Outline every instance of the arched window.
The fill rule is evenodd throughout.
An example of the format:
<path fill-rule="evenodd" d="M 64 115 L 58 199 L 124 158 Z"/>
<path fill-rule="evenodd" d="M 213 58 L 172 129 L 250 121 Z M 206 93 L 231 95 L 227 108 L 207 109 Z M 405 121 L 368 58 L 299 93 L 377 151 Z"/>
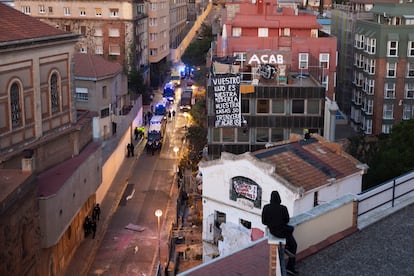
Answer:
<path fill-rule="evenodd" d="M 53 73 L 51 76 L 50 81 L 50 89 L 51 105 L 51 109 L 52 113 L 58 112 L 59 110 L 59 90 L 60 86 L 59 83 L 59 79 L 57 73 Z"/>
<path fill-rule="evenodd" d="M 20 95 L 20 91 L 19 86 L 16 82 L 11 85 L 10 92 L 10 106 L 11 114 L 12 128 L 15 128 L 21 126 L 22 122 L 21 110 Z"/>

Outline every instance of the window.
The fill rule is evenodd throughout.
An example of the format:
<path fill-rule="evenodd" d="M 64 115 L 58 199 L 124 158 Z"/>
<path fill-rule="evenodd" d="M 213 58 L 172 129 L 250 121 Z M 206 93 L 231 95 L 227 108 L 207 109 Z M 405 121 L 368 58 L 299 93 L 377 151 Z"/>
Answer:
<path fill-rule="evenodd" d="M 356 33 L 358 34 L 355 34 L 354 46 L 359 49 L 363 49 L 364 47 L 364 35 L 360 34 Z"/>
<path fill-rule="evenodd" d="M 305 112 L 305 101 L 302 99 L 295 99 L 297 100 L 292 100 L 292 114 L 304 114 Z"/>
<path fill-rule="evenodd" d="M 233 128 L 222 128 L 222 141 L 225 142 L 235 142 L 235 129 Z"/>
<path fill-rule="evenodd" d="M 272 102 L 272 113 L 275 114 L 284 114 L 285 112 L 285 101 L 282 99 L 273 99 Z"/>
<path fill-rule="evenodd" d="M 94 36 L 98 37 L 102 37 L 103 35 L 103 33 L 102 28 L 98 27 L 96 27 L 94 31 Z"/>
<path fill-rule="evenodd" d="M 405 86 L 405 98 L 408 99 L 414 99 L 414 83 L 406 83 Z"/>
<path fill-rule="evenodd" d="M 374 94 L 375 86 L 375 80 L 373 79 L 368 79 L 367 82 L 368 83 L 368 87 L 367 94 L 372 95 Z"/>
<path fill-rule="evenodd" d="M 121 49 L 119 45 L 114 44 L 110 44 L 109 47 L 109 54 L 112 55 L 120 55 L 121 51 Z"/>
<path fill-rule="evenodd" d="M 53 73 L 50 78 L 50 84 L 49 82 L 50 88 L 50 93 L 51 109 L 52 113 L 58 112 L 59 110 L 59 100 L 60 86 L 59 79 L 57 73 Z"/>
<path fill-rule="evenodd" d="M 372 74 L 370 75 L 374 75 L 375 74 L 375 70 L 376 60 L 374 59 L 367 59 L 367 73 Z"/>
<path fill-rule="evenodd" d="M 271 128 L 271 142 L 276 142 L 285 140 L 284 139 L 284 132 L 283 128 Z"/>
<path fill-rule="evenodd" d="M 19 85 L 16 82 L 11 85 L 10 90 L 10 104 L 11 116 L 12 128 L 15 128 L 21 126 L 22 124 L 21 104 L 20 89 Z"/>
<path fill-rule="evenodd" d="M 117 28 L 109 28 L 109 37 L 119 37 L 120 35 L 119 29 Z"/>
<path fill-rule="evenodd" d="M 41 14 L 45 14 L 46 12 L 45 6 L 43 5 L 39 5 L 39 13 Z"/>
<path fill-rule="evenodd" d="M 269 129 L 267 128 L 256 128 L 256 142 L 261 143 L 265 143 L 269 142 Z"/>
<path fill-rule="evenodd" d="M 81 35 L 86 36 L 86 30 L 87 30 L 86 26 L 80 26 L 80 34 L 83 34 Z"/>
<path fill-rule="evenodd" d="M 376 39 L 374 38 L 367 38 L 366 41 L 365 47 L 365 51 L 370 54 L 375 54 L 376 50 Z"/>
<path fill-rule="evenodd" d="M 242 99 L 241 102 L 241 113 L 244 114 L 249 114 L 250 112 L 250 100 L 248 99 Z"/>
<path fill-rule="evenodd" d="M 314 193 L 313 206 L 314 207 L 318 206 L 319 205 L 318 192 L 319 191 L 315 191 Z"/>
<path fill-rule="evenodd" d="M 110 17 L 119 17 L 119 9 L 113 8 L 111 8 L 110 11 Z"/>
<path fill-rule="evenodd" d="M 407 75 L 405 76 L 412 78 L 410 77 L 414 77 L 414 63 L 410 62 L 408 62 L 407 65 Z"/>
<path fill-rule="evenodd" d="M 21 9 L 21 11 L 25 14 L 31 14 L 30 6 L 22 6 Z"/>
<path fill-rule="evenodd" d="M 285 36 L 289 37 L 290 35 L 290 28 L 283 28 L 283 36 Z"/>
<path fill-rule="evenodd" d="M 150 9 L 153 11 L 157 10 L 156 9 L 157 4 L 155 3 L 150 3 Z"/>
<path fill-rule="evenodd" d="M 408 41 L 407 56 L 412 57 L 414 56 L 414 41 Z"/>
<path fill-rule="evenodd" d="M 258 37 L 268 37 L 268 28 L 258 28 Z"/>
<path fill-rule="evenodd" d="M 249 136 L 248 127 L 247 129 L 242 127 L 243 128 L 238 127 L 240 128 L 237 128 L 237 142 L 249 142 Z"/>
<path fill-rule="evenodd" d="M 85 44 L 81 44 L 80 48 L 80 52 L 83 53 L 87 53 L 87 46 Z"/>
<path fill-rule="evenodd" d="M 318 115 L 320 115 L 320 101 L 316 99 L 308 99 L 307 102 L 307 114 Z"/>
<path fill-rule="evenodd" d="M 110 116 L 109 115 L 109 107 L 107 108 L 102 109 L 100 113 L 102 114 L 100 114 L 102 119 L 103 118 Z"/>
<path fill-rule="evenodd" d="M 242 33 L 242 29 L 239 27 L 233 27 L 232 30 L 232 36 L 235 37 L 241 37 Z"/>
<path fill-rule="evenodd" d="M 101 45 L 96 45 L 95 48 L 95 54 L 99 55 L 103 55 L 103 46 Z"/>
<path fill-rule="evenodd" d="M 396 63 L 394 62 L 387 62 L 387 77 L 395 78 L 396 76 Z"/>
<path fill-rule="evenodd" d="M 414 104 L 404 104 L 403 117 L 403 119 L 407 120 L 412 119 L 414 118 Z"/>
<path fill-rule="evenodd" d="M 387 56 L 394 57 L 396 57 L 398 54 L 398 41 L 388 41 L 387 46 Z"/>
<path fill-rule="evenodd" d="M 79 7 L 79 12 L 80 16 L 86 16 L 86 9 L 81 7 L 80 9 Z"/>
<path fill-rule="evenodd" d="M 145 14 L 145 5 L 143 4 L 138 4 L 137 7 L 137 14 Z"/>
<path fill-rule="evenodd" d="M 107 86 L 103 86 L 102 89 L 102 98 L 105 99 L 107 98 Z"/>
<path fill-rule="evenodd" d="M 353 97 L 353 102 L 357 105 L 361 105 L 362 101 L 361 102 L 362 98 L 362 92 L 358 90 L 354 90 Z"/>
<path fill-rule="evenodd" d="M 373 113 L 373 100 L 371 99 L 367 99 L 366 104 L 366 108 L 365 110 L 368 115 L 372 115 Z"/>
<path fill-rule="evenodd" d="M 71 11 L 69 7 L 65 7 L 63 8 L 64 14 L 64 16 L 70 16 L 71 15 Z"/>
<path fill-rule="evenodd" d="M 78 88 L 77 86 L 76 91 L 76 100 L 81 101 L 88 101 L 88 89 L 86 88 Z"/>
<path fill-rule="evenodd" d="M 49 6 L 48 8 L 48 12 L 51 13 L 53 13 L 53 7 Z"/>
<path fill-rule="evenodd" d="M 383 106 L 383 119 L 393 119 L 393 104 L 387 103 L 386 102 Z"/>
<path fill-rule="evenodd" d="M 157 33 L 150 33 L 150 41 L 155 41 L 157 38 Z"/>
<path fill-rule="evenodd" d="M 364 130 L 366 134 L 372 134 L 372 120 L 370 119 L 364 119 L 362 123 L 363 127 Z"/>
<path fill-rule="evenodd" d="M 384 98 L 387 99 L 391 99 L 395 98 L 395 83 L 385 83 L 384 94 Z"/>
<path fill-rule="evenodd" d="M 257 114 L 269 114 L 269 100 L 267 99 L 257 99 Z"/>
<path fill-rule="evenodd" d="M 235 61 L 242 63 L 240 62 L 245 62 L 246 60 L 246 53 L 244 52 L 234 52 L 233 55 L 235 59 Z"/>
<path fill-rule="evenodd" d="M 389 134 L 392 128 L 392 124 L 383 124 L 382 127 L 382 133 L 387 134 Z"/>
<path fill-rule="evenodd" d="M 65 31 L 70 32 L 71 30 L 71 29 L 70 25 L 65 25 L 64 28 Z"/>
<path fill-rule="evenodd" d="M 220 133 L 221 128 L 213 128 L 212 131 L 212 141 L 215 142 L 221 142 L 221 137 L 220 139 L 221 135 L 220 136 L 221 131 Z"/>
<path fill-rule="evenodd" d="M 100 17 L 102 16 L 102 9 L 100 8 L 95 8 L 95 16 Z"/>
<path fill-rule="evenodd" d="M 151 48 L 150 51 L 150 56 L 157 56 L 157 49 L 155 48 Z"/>
<path fill-rule="evenodd" d="M 321 67 L 325 69 L 329 68 L 329 54 L 327 53 L 321 53 L 319 56 L 319 62 Z"/>
<path fill-rule="evenodd" d="M 149 21 L 149 26 L 153 27 L 151 26 L 157 26 L 157 22 L 156 18 L 150 18 Z"/>
<path fill-rule="evenodd" d="M 251 222 L 246 220 L 240 219 L 240 224 L 246 228 L 249 229 L 251 229 Z"/>
<path fill-rule="evenodd" d="M 308 60 L 309 54 L 307 53 L 299 53 L 299 69 L 307 69 L 308 67 Z"/>

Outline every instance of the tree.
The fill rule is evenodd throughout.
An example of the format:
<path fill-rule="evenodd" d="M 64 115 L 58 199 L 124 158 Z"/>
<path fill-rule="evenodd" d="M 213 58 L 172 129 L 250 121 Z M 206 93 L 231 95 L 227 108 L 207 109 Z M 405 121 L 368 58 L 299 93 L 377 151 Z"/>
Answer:
<path fill-rule="evenodd" d="M 408 121 L 404 121 L 398 125 L 394 126 L 390 134 L 384 139 L 380 139 L 378 150 L 368 165 L 370 167 L 364 181 L 364 189 L 377 185 L 414 169 L 414 119 Z"/>

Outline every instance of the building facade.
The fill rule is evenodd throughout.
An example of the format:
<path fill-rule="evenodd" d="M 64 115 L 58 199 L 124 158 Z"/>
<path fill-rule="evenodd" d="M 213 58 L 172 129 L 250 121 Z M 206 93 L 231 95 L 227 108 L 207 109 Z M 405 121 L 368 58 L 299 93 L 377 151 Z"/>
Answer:
<path fill-rule="evenodd" d="M 390 133 L 392 127 L 402 121 L 414 118 L 414 35 L 413 28 L 414 22 L 412 18 L 414 13 L 414 4 L 410 1 L 403 3 L 376 3 L 370 12 L 373 16 L 372 20 L 358 20 L 355 27 L 354 42 L 354 61 L 351 115 L 351 125 L 357 130 L 362 130 L 366 134 Z"/>
<path fill-rule="evenodd" d="M 78 35 L 53 27 L 3 4 L 0 4 L 0 173 L 1 204 L 0 213 L 0 259 L 0 275 L 62 275 L 76 249 L 83 239 L 82 221 L 91 210 L 95 202 L 95 191 L 102 181 L 101 148 L 97 143 L 92 143 L 92 118 L 88 112 L 80 112 L 76 110 L 74 101 L 73 68 L 73 57 Z"/>
<path fill-rule="evenodd" d="M 307 129 L 311 132 L 320 134 L 330 139 L 332 130 L 328 127 L 335 121 L 330 114 L 337 111 L 332 107 L 335 97 L 336 59 L 336 38 L 320 31 L 321 27 L 315 16 L 300 10 L 295 3 L 259 1 L 255 3 L 247 2 L 227 3 L 222 33 L 218 37 L 213 56 L 213 67 L 216 73 L 238 73 L 241 79 L 240 85 L 242 126 L 220 128 L 215 126 L 216 115 L 214 93 L 214 85 L 210 82 L 208 86 L 208 149 L 210 158 L 217 158 L 223 150 L 237 154 L 249 151 L 253 151 L 264 148 L 266 144 L 288 139 L 291 133 L 303 134 Z M 230 66 L 220 64 L 231 64 L 231 70 L 226 70 Z"/>
<path fill-rule="evenodd" d="M 142 71 L 144 75 L 144 80 L 148 78 L 149 71 L 148 28 L 148 19 L 146 11 L 146 5 L 144 1 L 71 1 L 63 3 L 60 1 L 48 1 L 48 2 L 33 0 L 20 0 L 14 2 L 15 8 L 28 15 L 38 18 L 51 25 L 66 31 L 76 33 L 80 35 L 80 39 L 76 45 L 76 52 L 98 54 L 111 61 L 116 61 L 129 69 L 133 67 Z"/>
<path fill-rule="evenodd" d="M 123 72 L 122 67 L 119 63 L 109 62 L 99 55 L 76 53 L 74 59 L 75 69 L 76 103 L 78 109 L 84 110 L 88 110 L 96 114 L 94 121 L 94 138 L 106 139 L 113 135 L 116 131 L 117 118 L 130 110 L 130 101 L 128 91 L 128 84 L 127 77 Z"/>

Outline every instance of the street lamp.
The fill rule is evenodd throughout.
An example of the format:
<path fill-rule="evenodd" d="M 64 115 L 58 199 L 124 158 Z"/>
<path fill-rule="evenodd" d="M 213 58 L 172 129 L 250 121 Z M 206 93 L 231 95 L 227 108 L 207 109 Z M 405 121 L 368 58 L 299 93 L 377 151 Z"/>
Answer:
<path fill-rule="evenodd" d="M 158 233 L 158 257 L 159 265 L 161 264 L 160 257 L 160 218 L 162 215 L 162 210 L 158 209 L 155 212 L 155 216 L 157 217 Z"/>

